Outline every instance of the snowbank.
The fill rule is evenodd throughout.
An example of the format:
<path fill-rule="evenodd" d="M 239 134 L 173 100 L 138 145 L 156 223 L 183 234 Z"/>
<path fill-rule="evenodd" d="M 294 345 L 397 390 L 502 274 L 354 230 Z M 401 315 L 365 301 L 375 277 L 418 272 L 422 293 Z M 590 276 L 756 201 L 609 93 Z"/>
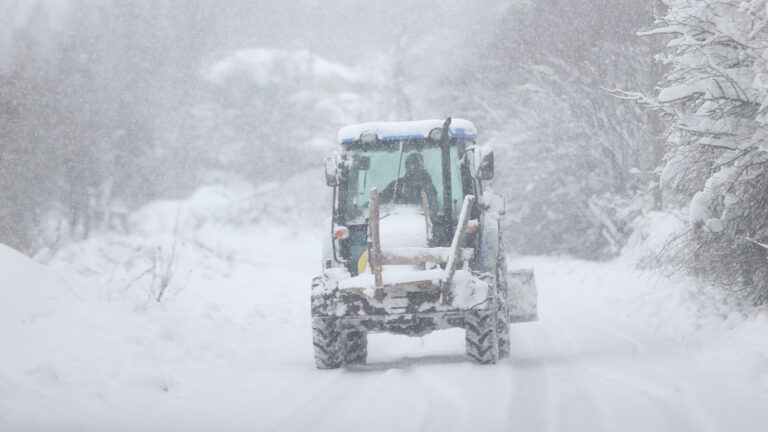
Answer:
<path fill-rule="evenodd" d="M 756 383 L 768 391 L 768 317 L 768 309 L 742 304 L 734 295 L 719 287 L 709 285 L 693 277 L 681 274 L 667 277 L 650 270 L 642 271 L 637 269 L 637 263 L 644 259 L 656 257 L 668 241 L 681 234 L 686 227 L 686 218 L 667 212 L 650 212 L 633 222 L 633 231 L 620 257 L 599 269 L 594 263 L 569 261 L 562 264 L 571 271 L 592 276 L 597 280 L 587 282 L 596 286 L 612 287 L 610 290 L 595 290 L 593 301 L 635 323 L 671 337 L 683 345 L 698 350 L 698 360 L 712 371 L 727 371 L 743 384 Z M 572 266 L 579 266 L 589 270 L 579 272 Z"/>
<path fill-rule="evenodd" d="M 632 232 L 621 252 L 621 259 L 625 261 L 637 261 L 658 254 L 667 242 L 685 229 L 685 220 L 672 213 L 659 211 L 653 211 L 639 217 L 633 221 L 631 226 Z"/>
<path fill-rule="evenodd" d="M 0 430 L 164 430 L 180 428 L 195 430 L 241 430 L 239 416 L 224 421 L 217 414 L 228 408 L 216 402 L 223 381 L 231 397 L 245 401 L 266 377 L 250 375 L 252 386 L 243 389 L 241 377 L 259 369 L 259 362 L 284 362 L 276 338 L 307 350 L 300 355 L 306 368 L 312 368 L 311 342 L 301 330 L 309 329 L 308 290 L 320 253 L 314 233 L 265 221 L 258 214 L 275 187 L 231 183 L 202 187 L 187 200 L 154 202 L 129 215 L 128 232 L 103 234 L 61 249 L 44 266 L 0 244 L 0 422 Z M 165 275 L 170 276 L 162 301 L 157 301 L 161 281 Z"/>
<path fill-rule="evenodd" d="M 0 326 L 33 321 L 37 318 L 49 315 L 54 311 L 57 299 L 62 297 L 66 288 L 65 282 L 49 269 L 7 246 L 0 244 Z"/>

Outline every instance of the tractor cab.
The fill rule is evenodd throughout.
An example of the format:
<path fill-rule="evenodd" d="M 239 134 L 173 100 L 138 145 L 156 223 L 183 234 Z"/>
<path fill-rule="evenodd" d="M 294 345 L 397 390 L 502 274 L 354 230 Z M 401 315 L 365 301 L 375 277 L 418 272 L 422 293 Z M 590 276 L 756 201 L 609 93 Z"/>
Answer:
<path fill-rule="evenodd" d="M 490 179 L 493 174 L 493 155 L 489 150 L 475 146 L 476 129 L 470 121 L 458 119 L 405 122 L 369 123 L 348 126 L 341 129 L 337 138 L 342 149 L 326 160 L 326 182 L 335 188 L 333 220 L 333 261 L 343 264 L 355 276 L 361 268 L 360 259 L 366 252 L 371 190 L 375 188 L 379 193 L 381 227 L 389 227 L 388 219 L 400 221 L 399 227 L 390 229 L 401 231 L 401 236 L 391 235 L 385 237 L 391 247 L 446 247 L 450 245 L 465 196 L 482 194 L 480 181 Z M 414 234 L 404 220 L 420 220 L 423 234 Z M 473 205 L 469 219 L 477 219 L 479 211 L 477 205 Z M 471 232 L 464 241 L 470 246 L 477 240 Z"/>

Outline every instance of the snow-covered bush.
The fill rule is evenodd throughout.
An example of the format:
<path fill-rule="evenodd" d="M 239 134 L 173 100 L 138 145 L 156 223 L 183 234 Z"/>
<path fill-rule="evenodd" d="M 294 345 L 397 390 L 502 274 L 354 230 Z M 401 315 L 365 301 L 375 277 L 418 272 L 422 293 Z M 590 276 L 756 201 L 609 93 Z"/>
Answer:
<path fill-rule="evenodd" d="M 629 29 L 651 22 L 650 9 L 645 2 L 630 0 L 613 1 L 590 0 L 581 2 L 562 2 L 555 7 L 544 7 L 534 2 L 512 5 L 496 24 L 496 37 L 478 51 L 477 58 L 455 77 L 455 93 L 446 92 L 463 115 L 476 121 L 481 139 L 496 149 L 497 167 L 494 188 L 507 197 L 507 241 L 511 251 L 523 254 L 567 254 L 589 259 L 604 259 L 617 255 L 630 233 L 630 222 L 642 211 L 653 169 L 653 130 L 649 113 L 636 105 L 613 97 L 609 89 L 650 85 L 652 58 L 648 41 L 637 38 Z"/>
<path fill-rule="evenodd" d="M 732 286 L 740 293 L 759 303 L 768 302 L 768 268 L 765 264 L 766 251 L 749 239 L 764 243 L 768 237 L 768 156 L 765 99 L 768 50 L 768 17 L 765 0 L 739 1 L 719 1 L 665 0 L 668 10 L 655 29 L 645 34 L 668 34 L 674 36 L 659 59 L 671 66 L 658 96 L 659 107 L 674 123 L 668 139 L 667 163 L 661 181 L 676 193 L 682 205 L 689 209 L 690 232 L 668 248 L 668 254 L 675 258 L 672 262 L 725 285 Z"/>
<path fill-rule="evenodd" d="M 514 129 L 527 132 L 501 144 L 504 154 L 502 160 L 509 170 L 496 181 L 504 185 L 510 198 L 510 214 L 522 224 L 509 226 L 520 242 L 514 248 L 527 253 L 564 253 L 590 259 L 603 259 L 617 255 L 630 233 L 629 224 L 642 210 L 642 195 L 646 190 L 647 178 L 633 174 L 634 169 L 648 166 L 650 153 L 646 151 L 650 138 L 644 128 L 648 118 L 628 103 L 613 98 L 599 87 L 608 81 L 600 78 L 599 67 L 592 65 L 582 65 L 577 68 L 563 60 L 551 58 L 540 64 L 521 68 L 521 73 L 531 84 L 515 87 L 512 99 L 518 103 L 510 123 Z M 600 51 L 610 50 L 606 45 Z"/>

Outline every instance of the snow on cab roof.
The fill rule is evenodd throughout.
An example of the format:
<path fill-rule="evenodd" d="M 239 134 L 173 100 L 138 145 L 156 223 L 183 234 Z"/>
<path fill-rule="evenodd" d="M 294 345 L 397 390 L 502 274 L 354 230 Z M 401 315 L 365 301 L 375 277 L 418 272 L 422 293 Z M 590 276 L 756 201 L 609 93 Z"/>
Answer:
<path fill-rule="evenodd" d="M 442 128 L 444 120 L 436 119 L 399 122 L 375 122 L 356 124 L 343 127 L 340 129 L 337 137 L 339 143 L 349 143 L 359 140 L 362 133 L 367 132 L 375 132 L 381 141 L 423 138 L 428 137 L 430 131 L 436 128 Z M 453 118 L 449 128 L 449 135 L 452 137 L 467 138 L 476 138 L 477 131 L 473 123 L 467 120 L 457 118 Z"/>

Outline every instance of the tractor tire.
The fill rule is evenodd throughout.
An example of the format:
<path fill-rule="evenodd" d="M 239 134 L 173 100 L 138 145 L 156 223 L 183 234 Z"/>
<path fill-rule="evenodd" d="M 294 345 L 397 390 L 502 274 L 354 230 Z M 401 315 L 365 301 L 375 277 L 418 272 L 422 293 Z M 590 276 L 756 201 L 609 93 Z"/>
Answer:
<path fill-rule="evenodd" d="M 499 229 L 496 263 L 494 269 L 489 269 L 492 273 L 483 273 L 478 276 L 494 289 L 489 300 L 490 306 L 489 310 L 481 310 L 473 311 L 467 319 L 465 324 L 466 330 L 466 346 L 467 354 L 476 362 L 480 364 L 492 364 L 510 356 L 511 347 L 509 321 L 509 314 L 507 302 L 506 258 L 503 245 L 501 229 Z"/>
<path fill-rule="evenodd" d="M 466 351 L 468 356 L 475 362 L 481 364 L 492 364 L 497 362 L 498 358 L 498 353 L 497 334 L 494 318 L 495 314 L 493 310 L 472 310 L 465 321 L 465 329 Z"/>
<path fill-rule="evenodd" d="M 504 249 L 501 227 L 499 227 L 498 250 L 496 269 L 496 281 L 497 307 L 496 316 L 499 360 L 510 356 L 511 349 L 509 319 L 509 310 L 507 302 L 507 274 L 506 257 Z"/>
<path fill-rule="evenodd" d="M 367 359 L 367 332 L 355 330 L 346 332 L 344 336 L 344 364 L 365 364 Z"/>
<path fill-rule="evenodd" d="M 333 369 L 338 368 L 343 365 L 344 355 L 342 340 L 342 335 L 339 324 L 338 318 L 332 317 L 312 317 L 312 327 L 315 360 L 317 369 Z"/>

